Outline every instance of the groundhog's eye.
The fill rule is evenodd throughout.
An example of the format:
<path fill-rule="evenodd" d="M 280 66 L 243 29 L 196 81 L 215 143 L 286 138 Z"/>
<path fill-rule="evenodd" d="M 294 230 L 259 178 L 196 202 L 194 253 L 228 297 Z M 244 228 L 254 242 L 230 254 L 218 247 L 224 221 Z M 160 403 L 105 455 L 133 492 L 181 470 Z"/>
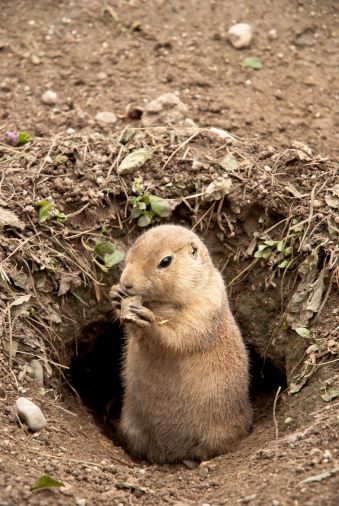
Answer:
<path fill-rule="evenodd" d="M 168 267 L 171 263 L 173 258 L 172 256 L 165 256 L 161 261 L 158 266 L 160 268 L 164 268 Z"/>

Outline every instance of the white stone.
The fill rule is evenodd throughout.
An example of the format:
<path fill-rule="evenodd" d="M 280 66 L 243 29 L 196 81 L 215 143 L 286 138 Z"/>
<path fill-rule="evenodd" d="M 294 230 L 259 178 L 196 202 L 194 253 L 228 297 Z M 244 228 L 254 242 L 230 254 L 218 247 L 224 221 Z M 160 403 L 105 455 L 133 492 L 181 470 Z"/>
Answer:
<path fill-rule="evenodd" d="M 107 111 L 103 111 L 96 114 L 95 119 L 98 122 L 107 125 L 114 124 L 117 120 L 117 118 L 115 114 L 111 112 Z"/>
<path fill-rule="evenodd" d="M 41 430 L 47 423 L 46 419 L 41 410 L 38 406 L 28 399 L 24 397 L 17 398 L 17 400 L 15 405 L 20 418 L 25 421 L 31 431 L 36 432 Z"/>
<path fill-rule="evenodd" d="M 277 37 L 277 30 L 275 29 L 271 29 L 268 33 L 269 38 L 272 40 L 276 39 Z"/>
<path fill-rule="evenodd" d="M 44 103 L 50 105 L 54 105 L 56 104 L 58 100 L 58 96 L 57 93 L 52 90 L 48 90 L 44 92 L 41 98 Z"/>
<path fill-rule="evenodd" d="M 74 134 L 75 133 L 75 129 L 71 128 L 68 128 L 66 132 L 69 134 Z"/>
<path fill-rule="evenodd" d="M 228 39 L 233 46 L 238 49 L 244 48 L 249 46 L 252 40 L 253 35 L 251 26 L 246 23 L 238 23 L 231 26 L 228 31 Z"/>
<path fill-rule="evenodd" d="M 98 72 L 97 75 L 97 79 L 100 80 L 105 80 L 107 78 L 107 74 L 104 72 Z"/>

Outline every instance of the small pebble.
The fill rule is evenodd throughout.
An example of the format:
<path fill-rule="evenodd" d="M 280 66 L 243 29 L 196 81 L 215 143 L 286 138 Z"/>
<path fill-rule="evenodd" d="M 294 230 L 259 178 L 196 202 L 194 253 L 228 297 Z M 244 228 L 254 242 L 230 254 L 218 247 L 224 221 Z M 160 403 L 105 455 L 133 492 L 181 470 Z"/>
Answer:
<path fill-rule="evenodd" d="M 95 120 L 100 123 L 107 125 L 113 124 L 116 123 L 117 119 L 116 115 L 114 113 L 107 111 L 102 111 L 104 112 L 97 113 L 95 117 Z"/>
<path fill-rule="evenodd" d="M 186 459 L 185 459 L 181 462 L 189 469 L 193 470 L 197 468 L 198 468 L 200 463 L 194 460 Z"/>
<path fill-rule="evenodd" d="M 231 44 L 237 49 L 245 48 L 249 46 L 252 40 L 252 29 L 250 25 L 245 23 L 237 23 L 230 27 L 228 31 L 228 38 Z"/>
<path fill-rule="evenodd" d="M 31 431 L 35 432 L 39 431 L 44 427 L 45 427 L 47 423 L 46 419 L 41 410 L 38 406 L 28 399 L 24 397 L 19 397 L 15 404 L 19 417 L 24 420 Z"/>
<path fill-rule="evenodd" d="M 291 423 L 292 419 L 291 417 L 287 417 L 284 421 L 285 424 L 287 424 Z"/>
<path fill-rule="evenodd" d="M 62 494 L 66 496 L 72 496 L 73 494 L 73 493 L 70 487 L 68 486 L 61 486 L 59 489 Z"/>
<path fill-rule="evenodd" d="M 79 499 L 81 498 L 77 499 L 76 500 L 76 505 L 79 506 L 86 506 L 86 499 L 83 498 Z"/>
<path fill-rule="evenodd" d="M 277 37 L 277 30 L 275 29 L 271 29 L 268 33 L 268 37 L 272 40 L 276 39 Z"/>
<path fill-rule="evenodd" d="M 58 100 L 58 96 L 57 93 L 51 90 L 48 90 L 44 92 L 41 98 L 44 103 L 50 105 L 54 105 L 56 104 Z"/>

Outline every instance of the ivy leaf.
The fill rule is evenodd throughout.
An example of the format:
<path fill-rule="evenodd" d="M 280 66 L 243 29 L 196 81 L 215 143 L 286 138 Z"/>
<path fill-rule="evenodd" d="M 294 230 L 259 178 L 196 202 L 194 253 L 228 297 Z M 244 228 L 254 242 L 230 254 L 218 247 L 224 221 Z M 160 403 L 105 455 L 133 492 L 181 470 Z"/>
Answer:
<path fill-rule="evenodd" d="M 141 148 L 141 149 L 136 150 L 131 153 L 124 158 L 118 167 L 117 171 L 119 175 L 124 175 L 131 174 L 137 169 L 143 166 L 146 162 L 148 160 L 153 156 L 153 150 Z"/>
<path fill-rule="evenodd" d="M 154 213 L 161 217 L 166 217 L 170 216 L 171 212 L 171 207 L 169 201 L 160 197 L 150 195 L 149 198 L 151 208 Z"/>
<path fill-rule="evenodd" d="M 63 483 L 56 480 L 52 478 L 48 475 L 41 475 L 35 482 L 31 487 L 31 490 L 34 491 L 47 489 L 59 487 L 63 486 Z"/>
<path fill-rule="evenodd" d="M 310 330 L 308 328 L 304 327 L 301 327 L 294 329 L 297 334 L 301 336 L 301 337 L 308 338 L 310 337 Z"/>
<path fill-rule="evenodd" d="M 261 60 L 257 57 L 246 57 L 243 61 L 243 66 L 248 68 L 252 68 L 253 69 L 258 70 L 262 68 L 262 64 Z"/>

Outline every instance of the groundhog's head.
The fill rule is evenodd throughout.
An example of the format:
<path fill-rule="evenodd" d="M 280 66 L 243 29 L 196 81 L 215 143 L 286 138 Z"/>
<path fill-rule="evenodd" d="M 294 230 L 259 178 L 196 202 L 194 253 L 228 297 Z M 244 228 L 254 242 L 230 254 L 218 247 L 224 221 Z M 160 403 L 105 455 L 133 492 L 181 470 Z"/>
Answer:
<path fill-rule="evenodd" d="M 140 295 L 144 301 L 164 301 L 182 304 L 189 298 L 194 296 L 197 290 L 203 290 L 211 275 L 212 262 L 206 247 L 195 233 L 183 227 L 174 225 L 162 225 L 148 230 L 138 238 L 127 254 L 125 266 L 120 279 L 121 284 L 129 295 Z"/>

